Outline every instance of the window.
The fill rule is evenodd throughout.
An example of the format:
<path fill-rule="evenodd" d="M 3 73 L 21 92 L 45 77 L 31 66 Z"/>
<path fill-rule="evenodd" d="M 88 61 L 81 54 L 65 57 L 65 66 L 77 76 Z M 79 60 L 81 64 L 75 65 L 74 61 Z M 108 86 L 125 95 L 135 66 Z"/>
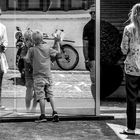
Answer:
<path fill-rule="evenodd" d="M 71 0 L 71 6 L 72 10 L 74 8 L 78 9 L 76 8 L 79 8 L 81 9 L 83 6 L 83 0 Z"/>
<path fill-rule="evenodd" d="M 41 1 L 39 0 L 28 0 L 28 4 L 27 2 L 28 6 L 28 8 L 31 9 L 37 9 L 35 8 L 39 9 L 41 4 Z"/>
<path fill-rule="evenodd" d="M 14 1 L 16 0 L 11 0 L 9 1 L 8 2 L 8 7 L 11 8 L 15 8 L 16 7 L 17 9 L 18 5 L 18 2 Z"/>
<path fill-rule="evenodd" d="M 8 0 L 8 7 L 7 5 L 8 9 L 20 9 L 21 7 L 21 0 Z"/>
<path fill-rule="evenodd" d="M 3 1 L 2 3 L 6 3 L 5 4 L 7 10 L 12 10 L 16 9 L 21 10 L 38 10 L 42 11 L 42 10 L 44 11 L 48 9 L 49 8 L 51 10 L 71 10 L 78 9 L 76 10 L 81 9 L 87 9 L 89 5 L 95 1 L 93 0 L 6 0 L 6 2 Z"/>
<path fill-rule="evenodd" d="M 7 0 L 7 9 L 10 10 L 16 9 L 17 10 L 42 10 L 42 1 L 44 0 Z"/>
<path fill-rule="evenodd" d="M 50 3 L 50 9 L 56 9 L 61 8 L 61 0 L 51 0 Z"/>

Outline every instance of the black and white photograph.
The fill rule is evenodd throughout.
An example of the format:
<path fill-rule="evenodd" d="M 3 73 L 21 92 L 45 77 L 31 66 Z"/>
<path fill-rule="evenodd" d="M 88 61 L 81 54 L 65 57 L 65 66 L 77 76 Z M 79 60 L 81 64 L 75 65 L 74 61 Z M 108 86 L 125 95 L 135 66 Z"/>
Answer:
<path fill-rule="evenodd" d="M 140 1 L 136 0 L 0 0 L 0 140 L 140 140 L 140 45 Z"/>

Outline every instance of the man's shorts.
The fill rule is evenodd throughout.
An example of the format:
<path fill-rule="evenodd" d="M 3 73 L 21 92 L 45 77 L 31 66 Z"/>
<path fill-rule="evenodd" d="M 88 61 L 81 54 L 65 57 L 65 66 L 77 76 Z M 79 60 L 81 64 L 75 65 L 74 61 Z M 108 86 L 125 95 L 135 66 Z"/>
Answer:
<path fill-rule="evenodd" d="M 51 98 L 53 97 L 52 83 L 52 79 L 50 78 L 35 78 L 34 81 L 34 89 L 36 97 L 37 102 L 38 101 L 42 99 Z"/>

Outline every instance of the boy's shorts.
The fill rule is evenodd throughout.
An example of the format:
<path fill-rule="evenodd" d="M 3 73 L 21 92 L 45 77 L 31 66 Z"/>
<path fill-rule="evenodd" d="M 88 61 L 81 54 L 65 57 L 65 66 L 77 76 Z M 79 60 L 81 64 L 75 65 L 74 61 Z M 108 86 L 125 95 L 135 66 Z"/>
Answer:
<path fill-rule="evenodd" d="M 42 99 L 51 98 L 53 97 L 52 84 L 52 79 L 50 78 L 35 78 L 34 81 L 34 88 L 37 102 L 38 101 Z"/>

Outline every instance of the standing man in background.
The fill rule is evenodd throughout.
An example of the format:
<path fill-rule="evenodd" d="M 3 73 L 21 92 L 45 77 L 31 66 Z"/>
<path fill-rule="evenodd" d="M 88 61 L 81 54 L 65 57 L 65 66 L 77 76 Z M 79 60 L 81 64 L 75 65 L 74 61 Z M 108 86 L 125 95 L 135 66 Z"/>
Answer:
<path fill-rule="evenodd" d="M 90 71 L 91 85 L 91 90 L 93 98 L 95 99 L 94 83 L 95 81 L 95 5 L 91 5 L 90 10 L 89 8 L 89 13 L 91 16 L 91 18 L 89 22 L 84 26 L 83 33 L 83 51 L 85 62 L 85 66 L 88 71 Z"/>
<path fill-rule="evenodd" d="M 7 34 L 6 27 L 4 24 L 0 23 L 0 110 L 5 108 L 6 107 L 2 106 L 1 96 L 2 84 L 3 74 L 7 72 L 8 66 L 5 54 L 5 51 L 8 44 Z M 1 14 L 1 7 L 0 9 L 0 16 Z"/>

